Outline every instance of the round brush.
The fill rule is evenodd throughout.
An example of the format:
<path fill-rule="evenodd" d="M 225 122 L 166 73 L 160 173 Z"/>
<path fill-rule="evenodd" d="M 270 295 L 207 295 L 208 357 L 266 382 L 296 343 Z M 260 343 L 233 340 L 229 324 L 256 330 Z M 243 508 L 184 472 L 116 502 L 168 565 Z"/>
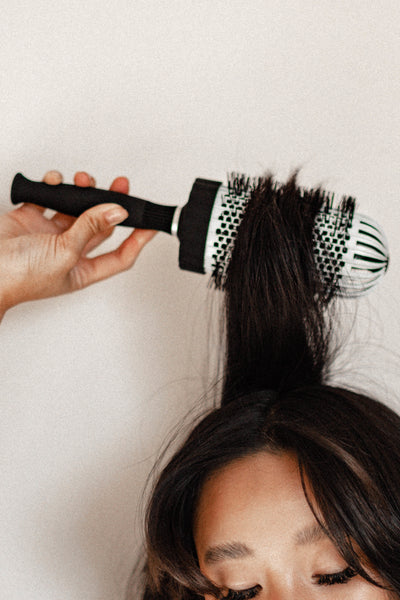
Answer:
<path fill-rule="evenodd" d="M 129 216 L 121 225 L 163 231 L 178 237 L 180 243 L 179 252 L 179 265 L 182 269 L 211 275 L 216 287 L 223 288 L 226 271 L 236 235 L 251 195 L 260 180 L 233 173 L 228 178 L 227 186 L 220 182 L 203 179 L 196 179 L 191 190 L 187 204 L 183 207 L 159 205 L 148 201 L 119 193 L 95 188 L 85 188 L 67 184 L 51 185 L 41 182 L 30 181 L 19 173 L 14 178 L 11 191 L 11 200 L 14 204 L 29 202 L 73 216 L 78 216 L 87 209 L 101 203 L 118 203 L 129 212 Z M 313 238 L 315 262 L 323 282 L 330 286 L 334 281 L 335 291 L 340 296 L 354 297 L 365 293 L 377 283 L 388 267 L 388 249 L 385 236 L 380 226 L 370 218 L 354 212 L 355 202 L 353 198 L 344 197 L 338 207 L 333 206 L 334 195 L 317 190 L 320 200 L 320 207 L 315 219 Z M 304 195 L 309 197 L 314 193 L 304 189 Z"/>

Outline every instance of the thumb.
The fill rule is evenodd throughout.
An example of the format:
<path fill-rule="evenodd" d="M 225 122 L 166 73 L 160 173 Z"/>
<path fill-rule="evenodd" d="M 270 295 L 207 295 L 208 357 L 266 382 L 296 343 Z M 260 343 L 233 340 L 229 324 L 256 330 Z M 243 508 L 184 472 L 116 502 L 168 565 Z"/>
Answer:
<path fill-rule="evenodd" d="M 63 240 L 66 247 L 71 246 L 77 253 L 82 254 L 86 246 L 91 239 L 98 234 L 124 221 L 129 215 L 128 211 L 117 204 L 110 204 L 97 205 L 89 209 L 80 215 L 69 229 L 62 234 Z"/>

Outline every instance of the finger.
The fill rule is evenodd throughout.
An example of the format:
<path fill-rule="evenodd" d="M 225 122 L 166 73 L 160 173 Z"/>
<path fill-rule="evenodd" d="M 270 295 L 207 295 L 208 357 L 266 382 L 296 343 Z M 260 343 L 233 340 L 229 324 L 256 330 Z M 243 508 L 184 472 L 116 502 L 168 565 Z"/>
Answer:
<path fill-rule="evenodd" d="M 56 213 L 49 221 L 55 225 L 57 229 L 50 232 L 55 233 L 61 233 L 65 231 L 71 227 L 74 223 L 76 221 L 76 217 L 71 216 L 60 213 Z M 114 230 L 114 227 L 112 227 L 107 230 L 96 235 L 92 238 L 86 246 L 83 251 L 83 255 L 85 256 L 95 249 L 104 241 L 111 236 Z"/>
<path fill-rule="evenodd" d="M 70 216 L 63 213 L 61 213 L 57 212 L 50 220 L 56 226 L 58 230 L 58 232 L 61 232 L 66 230 L 71 227 L 76 220 L 76 217 Z"/>
<path fill-rule="evenodd" d="M 110 227 L 109 229 L 95 235 L 89 242 L 85 247 L 83 251 L 83 255 L 86 256 L 95 249 L 103 242 L 112 235 L 115 227 Z M 56 213 L 51 220 L 57 227 L 57 233 L 61 233 L 65 231 L 71 227 L 74 223 L 76 221 L 76 217 L 71 216 L 60 213 Z"/>
<path fill-rule="evenodd" d="M 49 185 L 57 185 L 63 182 L 63 178 L 62 174 L 58 171 L 54 170 L 51 170 L 46 173 L 43 178 L 43 182 Z"/>
<path fill-rule="evenodd" d="M 115 250 L 109 253 L 101 255 L 91 259 L 83 259 L 71 272 L 71 283 L 72 289 L 80 289 L 89 285 L 105 279 L 128 269 L 132 267 L 144 246 L 154 237 L 157 232 L 150 230 L 143 230 L 137 229 Z"/>
<path fill-rule="evenodd" d="M 87 173 L 85 172 L 76 172 L 74 176 L 74 184 L 80 187 L 90 187 L 94 184 L 91 182 L 94 182 L 94 178 Z"/>
<path fill-rule="evenodd" d="M 14 210 L 25 212 L 25 210 L 28 210 L 35 213 L 43 218 L 42 216 L 46 209 L 47 208 L 28 203 L 26 202 L 16 209 Z"/>
<path fill-rule="evenodd" d="M 60 243 L 66 248 L 70 248 L 75 253 L 81 255 L 89 242 L 98 234 L 107 230 L 121 222 L 127 218 L 129 213 L 122 207 L 116 204 L 102 204 L 91 208 L 78 217 L 70 228 L 61 235 Z"/>
<path fill-rule="evenodd" d="M 49 185 L 57 185 L 63 182 L 63 177 L 60 171 L 52 170 L 47 172 L 44 176 L 42 180 L 45 183 Z M 43 214 L 47 208 L 34 205 L 29 203 L 25 203 L 25 206 L 31 207 L 35 209 L 38 214 Z"/>
<path fill-rule="evenodd" d="M 129 180 L 125 177 L 116 177 L 110 186 L 110 190 L 113 191 L 121 193 L 126 194 L 129 192 Z"/>
<path fill-rule="evenodd" d="M 143 248 L 146 245 L 154 238 L 157 233 L 155 230 L 143 229 L 136 228 L 132 233 L 120 246 L 124 246 L 125 250 L 129 253 L 129 252 L 137 256 Z"/>
<path fill-rule="evenodd" d="M 51 234 L 58 233 L 56 226 L 49 220 L 44 217 L 43 212 L 47 209 L 28 203 L 24 203 L 23 205 L 15 209 L 10 213 L 14 219 L 18 221 L 19 223 L 27 233 L 49 233 Z"/>
<path fill-rule="evenodd" d="M 91 252 L 94 250 L 113 234 L 114 228 L 115 227 L 112 227 L 107 230 L 98 234 L 92 238 L 86 246 L 83 251 L 83 255 L 86 256 Z"/>

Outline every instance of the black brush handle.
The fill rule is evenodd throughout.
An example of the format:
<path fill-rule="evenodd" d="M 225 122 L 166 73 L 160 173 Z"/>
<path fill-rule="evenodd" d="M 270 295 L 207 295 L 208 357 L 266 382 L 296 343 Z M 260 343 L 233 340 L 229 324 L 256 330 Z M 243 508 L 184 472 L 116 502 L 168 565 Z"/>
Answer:
<path fill-rule="evenodd" d="M 90 187 L 81 187 L 68 184 L 51 185 L 41 182 L 35 182 L 26 178 L 19 172 L 14 178 L 11 190 L 11 203 L 16 204 L 27 202 L 34 204 L 76 217 L 93 206 L 104 203 L 116 203 L 122 206 L 129 212 L 129 216 L 121 225 L 138 228 L 154 229 L 171 233 L 171 224 L 176 207 L 160 205 L 138 198 L 117 192 Z"/>

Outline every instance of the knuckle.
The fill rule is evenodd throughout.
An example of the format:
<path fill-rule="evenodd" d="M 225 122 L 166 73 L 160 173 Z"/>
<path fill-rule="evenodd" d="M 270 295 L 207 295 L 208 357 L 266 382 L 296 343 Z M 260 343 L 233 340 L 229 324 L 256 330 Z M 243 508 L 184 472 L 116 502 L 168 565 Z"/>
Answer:
<path fill-rule="evenodd" d="M 68 235 L 58 235 L 57 239 L 55 252 L 63 257 L 63 261 L 67 266 L 75 264 L 79 257 L 79 253 L 77 251 L 75 247 L 70 241 Z"/>
<path fill-rule="evenodd" d="M 101 229 L 100 225 L 99 220 L 96 215 L 89 211 L 88 211 L 86 215 L 86 225 L 88 229 L 92 234 L 93 235 L 97 234 Z"/>
<path fill-rule="evenodd" d="M 81 266 L 79 269 L 75 267 L 75 268 L 71 270 L 70 275 L 71 290 L 76 291 L 83 289 L 88 286 L 87 278 L 85 270 Z"/>
<path fill-rule="evenodd" d="M 136 249 L 132 254 L 132 251 L 122 245 L 121 247 L 117 249 L 117 255 L 121 270 L 126 271 L 130 269 L 136 261 L 138 251 Z"/>

